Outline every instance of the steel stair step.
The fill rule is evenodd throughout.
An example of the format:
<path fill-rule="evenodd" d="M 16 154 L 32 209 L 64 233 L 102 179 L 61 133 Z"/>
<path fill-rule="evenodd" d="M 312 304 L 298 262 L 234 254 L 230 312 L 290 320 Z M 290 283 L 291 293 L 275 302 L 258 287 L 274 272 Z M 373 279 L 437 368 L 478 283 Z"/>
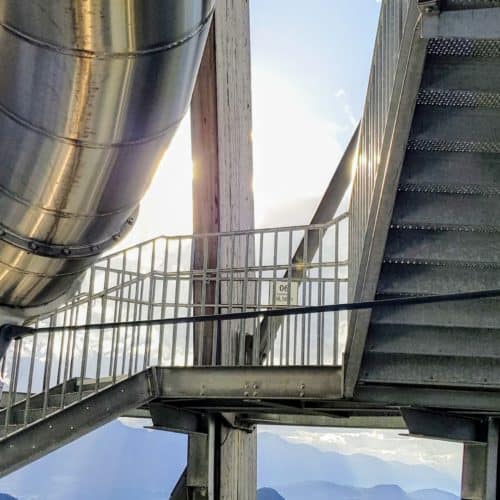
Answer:
<path fill-rule="evenodd" d="M 500 329 L 473 328 L 412 325 L 408 324 L 402 325 L 374 323 L 370 326 L 366 348 L 366 352 L 375 352 L 391 354 L 406 354 L 431 355 L 490 357 L 500 357 Z"/>
<path fill-rule="evenodd" d="M 48 395 L 48 406 L 56 407 L 61 405 L 62 395 L 61 393 L 53 393 Z M 78 400 L 79 398 L 79 392 L 69 392 L 64 395 L 64 407 Z M 43 396 L 35 399 L 30 399 L 30 408 L 39 408 L 43 406 Z M 87 390 L 89 391 L 82 391 L 82 399 L 94 393 L 96 391 Z"/>
<path fill-rule="evenodd" d="M 417 105 L 422 106 L 431 106 L 467 108 L 479 108 L 500 109 L 500 93 L 496 92 L 484 91 L 457 90 L 434 88 L 421 88 L 417 96 Z"/>
<path fill-rule="evenodd" d="M 500 283 L 500 269 L 482 268 L 459 268 L 433 265 L 391 264 L 386 263 L 382 265 L 382 270 L 378 286 L 377 293 L 395 295 L 431 295 L 497 289 Z"/>
<path fill-rule="evenodd" d="M 365 383 L 420 385 L 446 387 L 469 387 L 500 388 L 500 364 L 497 357 L 482 357 L 431 355 L 390 353 L 365 353 L 360 373 L 360 382 Z"/>
<path fill-rule="evenodd" d="M 12 411 L 9 417 L 9 424 L 20 425 L 24 423 L 25 414 L 24 409 L 20 410 Z M 27 423 L 31 423 L 40 420 L 44 416 L 43 408 L 29 408 L 27 418 Z M 45 413 L 45 417 L 50 415 L 61 409 L 60 407 L 47 407 Z M 5 424 L 6 412 L 2 412 L 0 416 L 0 426 Z"/>
<path fill-rule="evenodd" d="M 430 40 L 427 47 L 427 54 L 433 56 L 451 56 L 456 57 L 487 58 L 495 58 L 500 57 L 500 40 L 483 40 L 477 39 L 473 40 L 464 38 L 456 38 L 450 39 L 436 38 Z"/>
<path fill-rule="evenodd" d="M 490 153 L 468 153 L 425 151 L 407 151 L 400 179 L 400 185 L 410 184 L 415 185 L 421 184 L 426 185 L 472 186 L 478 188 L 483 188 L 487 191 L 492 188 L 500 188 L 500 155 Z"/>
<path fill-rule="evenodd" d="M 461 231 L 437 231 L 425 230 L 416 229 L 390 229 L 388 236 L 384 257 L 384 261 L 412 262 L 445 263 L 449 262 L 456 266 L 462 265 L 466 267 L 481 266 L 500 266 L 500 233 L 469 232 Z"/>
<path fill-rule="evenodd" d="M 96 385 L 96 379 L 84 379 L 82 387 L 83 391 L 95 391 Z M 101 377 L 99 381 L 99 386 L 98 384 L 99 390 L 110 386 L 114 383 L 112 377 Z M 116 383 L 127 378 L 127 375 L 122 375 L 115 378 L 115 383 Z M 80 382 L 77 378 L 76 383 L 76 390 L 78 390 L 80 386 Z"/>
<path fill-rule="evenodd" d="M 493 144 L 497 145 L 500 141 L 500 123 L 498 119 L 498 110 L 486 108 L 459 108 L 451 107 L 447 108 L 418 105 L 415 110 L 410 136 L 410 140 L 427 141 L 446 141 L 452 143 L 468 142 Z"/>
<path fill-rule="evenodd" d="M 462 90 L 476 92 L 493 92 L 495 93 L 500 91 L 500 58 L 481 58 L 454 56 L 439 56 L 429 55 L 427 59 L 421 82 L 421 89 L 443 89 Z"/>
<path fill-rule="evenodd" d="M 496 329 L 500 324 L 500 298 L 491 298 L 466 301 L 435 303 L 418 305 L 376 308 L 372 311 L 371 324 L 396 325 L 412 325 L 481 328 Z M 390 298 L 379 294 L 379 299 Z"/>
<path fill-rule="evenodd" d="M 461 226 L 465 229 L 473 231 L 500 231 L 500 220 L 498 216 L 500 212 L 500 197 L 490 196 L 486 197 L 480 196 L 471 196 L 460 194 L 438 193 L 398 192 L 391 222 L 395 229 L 400 229 L 396 226 L 405 226 L 411 229 L 416 226 L 422 228 L 429 227 L 457 229 Z"/>

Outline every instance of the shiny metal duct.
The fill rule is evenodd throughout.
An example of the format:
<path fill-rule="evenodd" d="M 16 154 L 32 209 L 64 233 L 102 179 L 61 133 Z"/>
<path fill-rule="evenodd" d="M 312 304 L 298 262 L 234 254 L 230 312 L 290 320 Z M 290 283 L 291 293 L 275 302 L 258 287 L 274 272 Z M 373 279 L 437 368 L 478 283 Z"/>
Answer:
<path fill-rule="evenodd" d="M 9 308 L 31 308 L 45 305 L 66 297 L 77 278 L 112 243 L 122 237 L 136 218 L 139 203 L 152 178 L 156 167 L 188 107 L 214 7 L 215 0 L 0 0 L 0 305 Z"/>

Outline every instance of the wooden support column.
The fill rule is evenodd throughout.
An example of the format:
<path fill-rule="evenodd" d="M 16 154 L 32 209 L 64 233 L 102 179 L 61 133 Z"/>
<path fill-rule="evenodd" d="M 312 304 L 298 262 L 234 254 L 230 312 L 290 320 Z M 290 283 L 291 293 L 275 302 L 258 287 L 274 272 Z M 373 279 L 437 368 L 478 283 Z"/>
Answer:
<path fill-rule="evenodd" d="M 192 152 L 193 156 L 193 225 L 195 233 L 209 233 L 254 228 L 254 212 L 252 188 L 251 97 L 249 11 L 248 0 L 217 0 L 216 12 L 201 65 L 191 105 Z M 215 498 L 223 500 L 256 500 L 256 434 L 230 428 L 219 422 L 215 445 Z M 235 333 L 225 327 L 220 329 L 218 336 L 214 335 L 211 324 L 197 329 L 195 342 L 199 348 L 198 362 L 202 364 L 212 363 L 231 364 L 237 359 L 238 340 Z M 210 240 L 208 251 L 208 267 L 213 269 L 219 258 L 219 265 L 245 265 L 245 253 L 239 242 L 232 244 L 228 241 L 218 246 L 216 240 Z M 221 286 L 219 297 L 215 297 L 214 286 L 206 286 L 205 293 L 208 301 L 227 303 L 227 290 Z M 204 257 L 199 245 L 195 250 L 195 266 L 202 269 Z M 194 287 L 195 299 L 201 296 L 202 290 L 200 285 Z M 194 451 L 195 443 L 190 443 L 190 457 Z M 212 355 L 213 351 L 218 353 L 216 361 Z"/>

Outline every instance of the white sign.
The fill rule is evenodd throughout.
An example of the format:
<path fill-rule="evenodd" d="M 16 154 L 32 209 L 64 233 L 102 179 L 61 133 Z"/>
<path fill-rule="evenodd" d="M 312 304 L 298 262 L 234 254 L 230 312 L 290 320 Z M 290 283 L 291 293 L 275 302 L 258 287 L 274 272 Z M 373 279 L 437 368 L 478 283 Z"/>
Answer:
<path fill-rule="evenodd" d="M 288 306 L 286 305 L 294 306 L 298 305 L 298 291 L 299 283 L 296 281 L 281 280 L 274 283 L 274 298 L 273 303 L 277 306 Z"/>

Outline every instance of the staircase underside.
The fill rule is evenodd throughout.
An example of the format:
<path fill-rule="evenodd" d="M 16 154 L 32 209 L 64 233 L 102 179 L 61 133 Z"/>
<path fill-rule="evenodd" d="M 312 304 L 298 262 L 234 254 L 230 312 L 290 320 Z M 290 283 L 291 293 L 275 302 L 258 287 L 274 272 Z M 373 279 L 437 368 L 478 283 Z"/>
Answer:
<path fill-rule="evenodd" d="M 429 40 L 426 59 L 386 243 L 376 294 L 377 299 L 421 295 L 446 294 L 500 288 L 500 40 L 440 39 Z M 452 405 L 482 409 L 496 407 L 500 386 L 500 302 L 497 298 L 463 302 L 381 308 L 372 312 L 355 394 L 358 398 L 403 405 L 444 406 L 443 399 Z"/>

